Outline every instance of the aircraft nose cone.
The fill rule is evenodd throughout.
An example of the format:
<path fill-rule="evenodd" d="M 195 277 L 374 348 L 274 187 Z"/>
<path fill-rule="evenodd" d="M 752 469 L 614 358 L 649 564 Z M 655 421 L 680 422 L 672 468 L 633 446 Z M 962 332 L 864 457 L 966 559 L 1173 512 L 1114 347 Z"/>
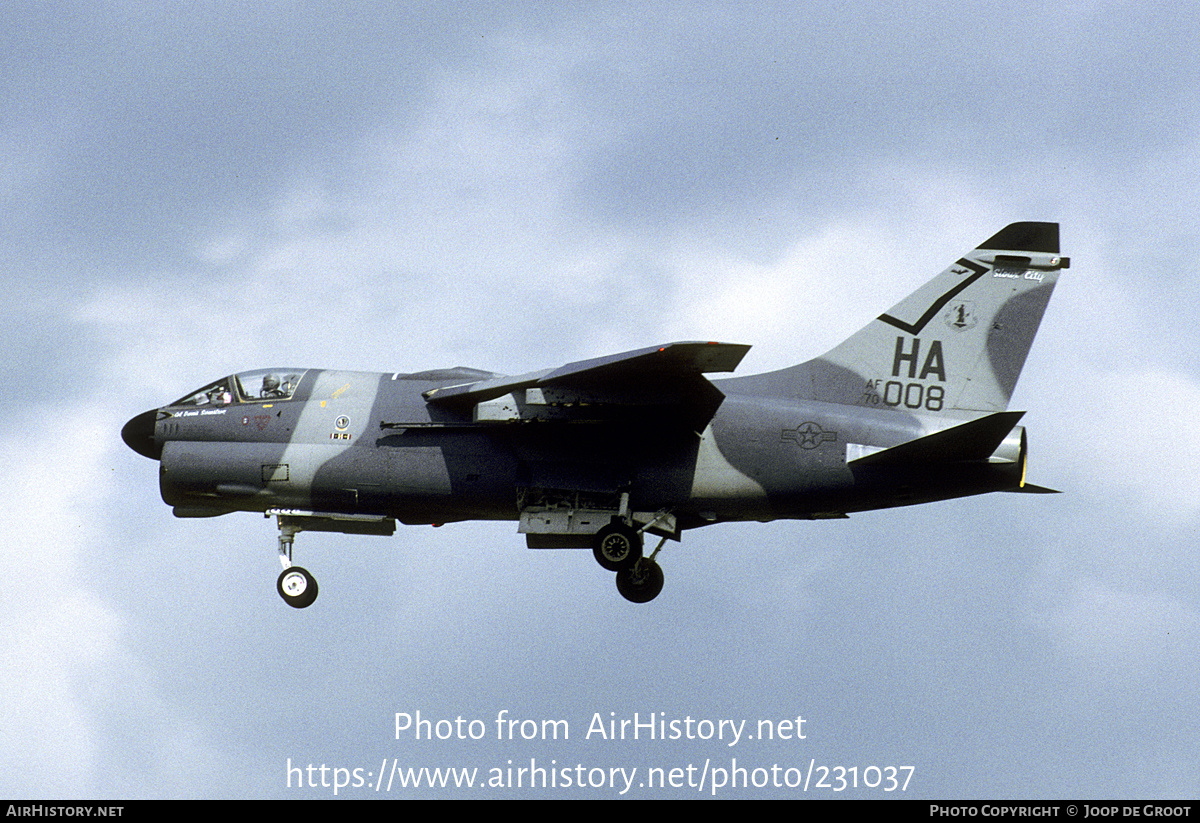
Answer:
<path fill-rule="evenodd" d="M 134 451 L 144 456 L 154 459 L 160 459 L 162 449 L 156 442 L 154 437 L 155 425 L 157 417 L 157 409 L 144 412 L 136 416 L 127 422 L 122 429 L 121 435 L 125 443 Z"/>

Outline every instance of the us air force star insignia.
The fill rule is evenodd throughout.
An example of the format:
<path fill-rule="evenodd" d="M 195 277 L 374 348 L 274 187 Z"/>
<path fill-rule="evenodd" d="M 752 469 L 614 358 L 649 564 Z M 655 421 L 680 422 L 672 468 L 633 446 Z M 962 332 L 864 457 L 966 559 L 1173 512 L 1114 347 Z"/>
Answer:
<path fill-rule="evenodd" d="M 794 442 L 802 449 L 813 449 L 825 442 L 837 442 L 837 432 L 823 430 L 820 425 L 814 422 L 806 422 L 793 429 L 782 430 L 781 440 Z"/>

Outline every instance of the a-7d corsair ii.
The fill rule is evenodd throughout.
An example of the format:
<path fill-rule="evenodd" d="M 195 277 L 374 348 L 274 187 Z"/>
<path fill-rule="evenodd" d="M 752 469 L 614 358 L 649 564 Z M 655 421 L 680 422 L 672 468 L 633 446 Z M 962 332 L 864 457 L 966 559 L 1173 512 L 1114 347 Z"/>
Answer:
<path fill-rule="evenodd" d="M 686 530 L 728 521 L 843 518 L 849 513 L 999 491 L 1050 491 L 1025 483 L 1026 439 L 1020 413 L 1005 410 L 1058 276 L 1069 260 L 1060 256 L 1057 223 L 1017 223 L 1006 227 L 826 355 L 768 374 L 711 381 L 704 374 L 733 371 L 749 347 L 724 343 L 676 342 L 510 377 L 466 368 L 382 374 L 295 368 L 258 369 L 220 378 L 168 405 L 136 416 L 121 431 L 133 450 L 160 461 L 160 494 L 178 517 L 208 517 L 244 510 L 277 517 L 281 563 L 277 589 L 287 603 L 300 609 L 314 602 L 318 585 L 307 571 L 291 564 L 294 535 L 304 530 L 392 535 L 396 524 L 437 524 L 474 519 L 515 520 L 531 548 L 591 548 L 600 565 L 615 573 L 618 592 L 633 602 L 651 601 L 663 587 L 663 573 L 655 559 L 667 539 L 678 540 Z M 647 533 L 661 539 L 649 557 L 642 554 Z"/>

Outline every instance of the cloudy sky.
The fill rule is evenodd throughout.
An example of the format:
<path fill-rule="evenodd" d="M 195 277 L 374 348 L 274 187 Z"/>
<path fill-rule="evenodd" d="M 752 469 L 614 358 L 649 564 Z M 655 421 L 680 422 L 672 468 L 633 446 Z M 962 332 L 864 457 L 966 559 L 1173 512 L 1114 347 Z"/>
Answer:
<path fill-rule="evenodd" d="M 472 768 L 503 787 L 432 790 L 393 787 L 388 796 L 616 798 L 634 768 L 633 797 L 707 797 L 722 769 L 753 784 L 719 788 L 718 797 L 800 796 L 774 780 L 825 766 L 855 768 L 862 782 L 905 766 L 906 791 L 847 790 L 856 797 L 1195 797 L 1200 791 L 1196 662 L 1200 649 L 1200 437 L 1194 261 L 1200 254 L 1200 67 L 1190 6 L 1170 2 L 971 3 L 533 3 L 93 3 L 10 3 L 0 30 L 0 270 L 3 274 L 5 512 L 0 605 L 0 797 L 329 797 L 340 773 L 339 797 L 372 797 L 380 768 Z M 823 353 L 1007 222 L 1057 220 L 1072 267 L 1062 277 L 1012 404 L 1028 411 L 1032 482 L 1065 490 L 1062 496 L 998 495 L 824 522 L 749 524 L 702 530 L 664 551 L 665 592 L 645 607 L 626 603 L 587 552 L 530 552 L 510 522 L 401 529 L 393 539 L 303 533 L 296 557 L 320 579 L 321 599 L 301 613 L 278 598 L 275 525 L 254 515 L 178 521 L 158 498 L 156 464 L 126 449 L 118 434 L 123 421 L 230 372 L 283 364 L 392 372 L 459 365 L 516 373 L 671 340 L 713 339 L 754 344 L 738 373 L 776 369 Z M 687 739 L 686 720 L 756 724 L 804 717 L 804 739 Z M 604 740 L 592 724 L 637 716 L 679 722 L 680 740 Z M 417 740 L 395 717 L 475 721 L 483 739 Z M 496 739 L 498 713 L 520 720 L 566 720 L 569 740 Z M 547 789 L 509 788 L 530 761 L 555 775 Z M 642 786 L 648 768 L 681 769 L 680 788 Z"/>

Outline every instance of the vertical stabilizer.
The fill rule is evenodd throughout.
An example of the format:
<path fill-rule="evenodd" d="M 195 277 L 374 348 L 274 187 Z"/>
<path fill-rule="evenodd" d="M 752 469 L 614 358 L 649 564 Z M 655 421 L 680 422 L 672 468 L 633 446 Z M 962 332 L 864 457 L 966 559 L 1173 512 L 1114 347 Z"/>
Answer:
<path fill-rule="evenodd" d="M 740 388 L 757 393 L 768 393 L 852 405 L 933 413 L 956 410 L 994 412 L 1006 409 L 1060 271 L 1070 264 L 1060 253 L 1057 223 L 1021 222 L 1007 226 L 825 355 L 790 369 L 746 379 Z"/>

